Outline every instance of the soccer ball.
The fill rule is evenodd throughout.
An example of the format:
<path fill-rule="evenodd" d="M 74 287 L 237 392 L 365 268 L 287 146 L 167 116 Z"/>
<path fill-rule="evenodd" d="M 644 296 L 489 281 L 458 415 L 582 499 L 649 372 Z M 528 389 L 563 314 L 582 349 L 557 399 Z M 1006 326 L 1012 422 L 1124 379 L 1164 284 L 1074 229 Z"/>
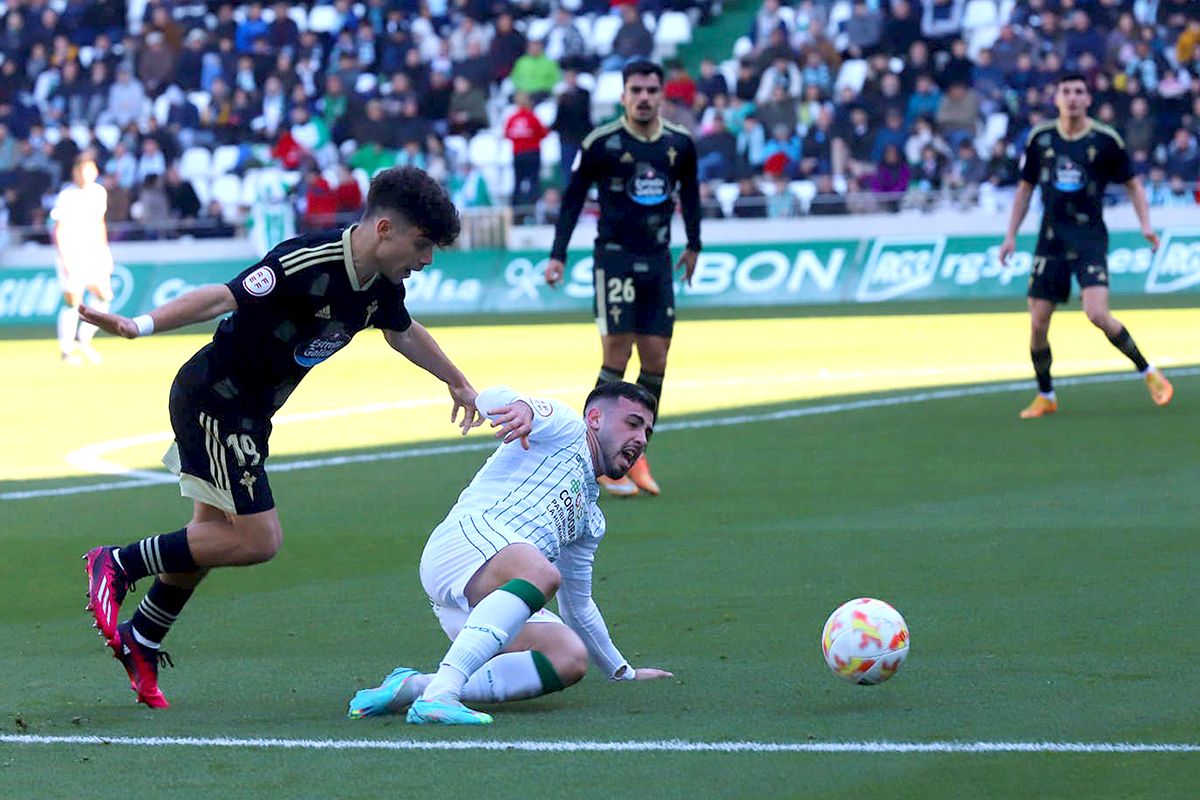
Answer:
<path fill-rule="evenodd" d="M 907 657 L 910 641 L 908 628 L 902 616 L 890 605 L 880 600 L 869 598 L 857 598 L 843 604 L 834 611 L 825 623 L 821 640 L 822 652 L 827 665 L 838 676 L 854 684 L 872 685 L 884 682 L 896 673 Z"/>

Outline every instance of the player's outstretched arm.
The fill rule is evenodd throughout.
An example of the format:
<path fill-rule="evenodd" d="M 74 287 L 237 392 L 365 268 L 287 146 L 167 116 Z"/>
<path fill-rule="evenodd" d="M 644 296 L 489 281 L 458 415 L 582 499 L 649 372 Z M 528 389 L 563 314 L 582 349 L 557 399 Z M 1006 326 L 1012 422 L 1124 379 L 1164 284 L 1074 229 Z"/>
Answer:
<path fill-rule="evenodd" d="M 157 332 L 166 331 L 209 320 L 236 310 L 237 306 L 233 293 L 223 283 L 198 287 L 155 309 L 148 314 L 135 318 L 100 311 L 81 305 L 79 309 L 80 318 L 113 335 L 131 339 Z"/>
<path fill-rule="evenodd" d="M 1141 227 L 1141 233 L 1151 246 L 1152 251 L 1157 251 L 1160 242 L 1158 236 L 1151 226 L 1149 206 L 1144 188 L 1139 178 L 1134 176 L 1124 184 L 1128 193 Z"/>
<path fill-rule="evenodd" d="M 1007 232 L 999 250 L 998 256 L 1001 264 L 1006 263 L 1009 256 L 1015 251 L 1017 232 L 1029 209 L 1034 185 L 1022 179 L 1018 184 L 1014 197 L 1011 209 Z"/>
<path fill-rule="evenodd" d="M 454 402 L 450 421 L 459 423 L 463 436 L 472 428 L 482 424 L 482 417 L 477 408 L 476 398 L 478 394 L 464 375 L 442 350 L 435 340 L 422 325 L 414 321 L 405 331 L 384 330 L 384 337 L 391 347 L 413 363 L 429 372 L 446 384 Z M 460 409 L 463 413 L 461 421 L 457 421 Z"/>

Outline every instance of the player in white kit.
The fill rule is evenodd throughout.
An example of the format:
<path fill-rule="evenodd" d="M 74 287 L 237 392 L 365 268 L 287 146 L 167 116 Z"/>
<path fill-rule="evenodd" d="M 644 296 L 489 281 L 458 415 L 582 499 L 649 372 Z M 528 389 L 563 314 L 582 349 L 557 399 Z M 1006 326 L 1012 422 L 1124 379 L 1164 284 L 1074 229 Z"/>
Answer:
<path fill-rule="evenodd" d="M 350 702 L 349 717 L 357 718 L 407 710 L 409 723 L 488 724 L 492 716 L 466 708 L 461 701 L 490 703 L 529 698 L 563 689 L 584 677 L 589 656 L 610 680 L 646 680 L 672 676 L 654 668 L 634 669 L 612 642 L 607 626 L 591 595 L 593 555 L 605 533 L 605 519 L 598 506 L 598 475 L 621 479 L 642 454 L 652 429 L 656 402 L 651 394 L 638 384 L 616 382 L 599 385 L 587 398 L 583 418 L 563 403 L 525 397 L 504 386 L 480 392 L 476 407 L 485 411 L 504 442 L 485 463 L 445 519 L 430 536 L 420 562 L 420 578 L 438 620 L 453 643 L 434 675 L 403 667 L 394 670 L 379 687 L 359 691 Z M 560 617 L 543 607 L 556 592 Z"/>
<path fill-rule="evenodd" d="M 78 309 L 83 300 L 85 291 L 90 291 L 93 297 L 90 307 L 107 312 L 113 297 L 112 283 L 113 259 L 109 246 L 105 221 L 107 194 L 103 186 L 97 183 L 98 170 L 92 155 L 86 151 L 76 159 L 72 171 L 72 181 L 58 195 L 51 213 L 54 241 L 57 253 L 56 268 L 65 303 L 57 317 L 57 334 L 62 360 L 77 365 L 81 360 L 76 348 L 95 364 L 102 359 L 91 345 L 97 327 L 89 323 L 80 323 Z"/>

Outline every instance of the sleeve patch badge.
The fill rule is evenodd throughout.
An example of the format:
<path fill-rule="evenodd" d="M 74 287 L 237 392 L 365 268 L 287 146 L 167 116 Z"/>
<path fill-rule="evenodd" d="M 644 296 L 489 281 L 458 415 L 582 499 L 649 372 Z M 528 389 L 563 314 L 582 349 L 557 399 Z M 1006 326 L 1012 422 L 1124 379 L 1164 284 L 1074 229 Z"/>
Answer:
<path fill-rule="evenodd" d="M 262 297 L 268 294 L 275 288 L 276 280 L 274 271 L 269 266 L 262 266 L 250 273 L 243 281 L 243 287 L 251 296 Z"/>
<path fill-rule="evenodd" d="M 531 399 L 531 406 L 537 415 L 544 417 L 550 417 L 553 413 L 553 406 L 549 401 L 533 398 L 535 399 Z"/>

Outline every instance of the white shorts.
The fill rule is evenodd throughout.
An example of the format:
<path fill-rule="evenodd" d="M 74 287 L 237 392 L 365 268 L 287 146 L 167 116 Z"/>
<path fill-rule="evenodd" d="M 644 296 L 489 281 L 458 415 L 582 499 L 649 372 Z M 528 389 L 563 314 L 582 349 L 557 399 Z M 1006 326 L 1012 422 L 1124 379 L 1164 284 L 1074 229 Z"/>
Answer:
<path fill-rule="evenodd" d="M 111 287 L 111 277 L 114 269 L 111 253 L 106 246 L 89 255 L 70 255 L 65 259 L 60 255 L 56 260 L 56 271 L 59 283 L 64 293 L 81 294 L 90 286 L 105 288 Z"/>
<path fill-rule="evenodd" d="M 445 521 L 435 529 L 424 549 L 420 563 L 421 583 L 433 605 L 466 610 L 470 607 L 465 595 L 466 585 L 479 569 L 503 548 L 516 543 L 532 544 L 522 537 L 503 530 L 499 531 L 487 524 L 466 517 Z"/>

